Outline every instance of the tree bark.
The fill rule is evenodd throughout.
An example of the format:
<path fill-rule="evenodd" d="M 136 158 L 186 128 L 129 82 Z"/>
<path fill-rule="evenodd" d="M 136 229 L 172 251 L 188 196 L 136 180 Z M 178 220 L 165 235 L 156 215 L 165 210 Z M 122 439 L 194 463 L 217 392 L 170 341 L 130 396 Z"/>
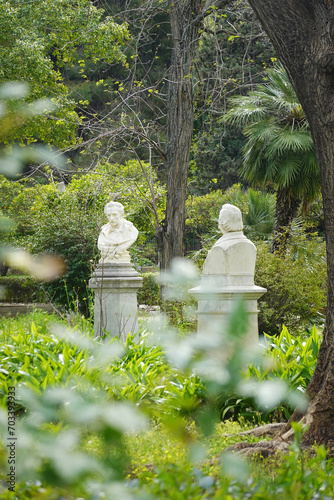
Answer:
<path fill-rule="evenodd" d="M 285 254 L 288 240 L 290 235 L 291 227 L 293 221 L 297 215 L 301 200 L 298 198 L 291 196 L 289 189 L 277 189 L 276 200 L 276 206 L 274 235 L 271 247 L 271 253 L 277 252 L 283 255 Z"/>
<path fill-rule="evenodd" d="M 162 270 L 168 268 L 172 258 L 183 254 L 183 239 L 185 219 L 185 209 L 188 169 L 194 121 L 194 94 L 192 78 L 192 67 L 197 53 L 199 42 L 199 31 L 202 25 L 203 18 L 201 14 L 203 4 L 202 0 L 169 0 L 168 2 L 173 45 L 172 61 L 169 77 L 169 86 L 167 106 L 166 129 L 166 156 L 165 165 L 167 173 L 167 198 L 165 222 L 158 230 L 156 234 L 160 257 L 160 266 Z"/>
<path fill-rule="evenodd" d="M 304 438 L 305 444 L 322 444 L 329 445 L 334 442 L 334 266 L 334 91 L 334 0 L 259 0 L 249 0 L 250 5 L 254 9 L 287 71 L 308 119 L 316 150 L 320 173 L 324 212 L 327 250 L 328 286 L 327 310 L 323 341 L 320 350 L 316 369 L 308 388 L 311 401 L 303 420 L 309 427 Z"/>

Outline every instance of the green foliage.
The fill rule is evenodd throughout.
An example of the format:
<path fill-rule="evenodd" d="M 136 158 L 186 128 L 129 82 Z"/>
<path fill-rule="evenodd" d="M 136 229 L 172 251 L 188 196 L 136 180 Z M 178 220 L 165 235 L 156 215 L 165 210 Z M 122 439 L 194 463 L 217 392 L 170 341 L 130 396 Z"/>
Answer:
<path fill-rule="evenodd" d="M 267 336 L 266 337 L 269 342 L 270 357 L 274 364 L 274 370 L 272 370 L 272 374 L 284 380 L 289 381 L 290 387 L 305 391 L 312 377 L 316 364 L 321 341 L 321 338 L 318 333 L 316 327 L 313 328 L 311 333 L 298 337 L 290 335 L 286 327 L 283 327 L 282 331 L 278 337 L 274 338 Z M 264 374 L 262 378 L 268 375 Z"/>
<path fill-rule="evenodd" d="M 197 194 L 202 194 L 210 190 L 220 189 L 225 190 L 241 180 L 240 167 L 242 163 L 241 151 L 244 140 L 240 131 L 235 128 L 221 125 L 221 115 L 225 112 L 227 99 L 232 95 L 246 92 L 256 84 L 264 80 L 266 67 L 272 65 L 273 49 L 268 39 L 261 35 L 262 29 L 247 2 L 232 2 L 226 10 L 213 8 L 211 13 L 205 19 L 205 28 L 201 36 L 198 56 L 194 70 L 196 115 L 190 174 L 191 182 L 188 188 Z"/>
<path fill-rule="evenodd" d="M 271 500 L 300 499 L 311 500 L 315 498 L 332 499 L 333 495 L 334 478 L 332 472 L 333 460 L 326 457 L 326 450 L 322 447 L 316 447 L 314 457 L 304 454 L 297 443 L 289 453 L 273 461 L 269 459 L 260 459 L 258 465 L 255 463 L 245 481 L 244 473 L 247 468 L 247 464 L 237 460 L 236 454 L 222 454 L 222 461 L 225 465 L 224 470 L 216 457 L 198 465 L 184 460 L 184 456 L 179 454 L 180 449 L 176 448 L 176 458 L 173 453 L 170 462 L 154 468 L 150 462 L 144 472 L 139 467 L 132 476 L 139 479 L 132 481 L 136 492 L 144 491 L 147 496 L 154 495 L 155 500 L 169 498 L 182 500 L 188 498 L 196 500 L 201 500 L 205 498 L 243 500 L 248 497 L 257 500 Z M 221 448 L 231 441 L 231 436 L 227 437 L 220 432 L 229 431 L 228 427 L 216 433 L 215 437 Z M 239 437 L 237 427 L 234 436 Z M 179 461 L 174 463 L 177 456 Z"/>
<path fill-rule="evenodd" d="M 238 304 L 226 333 L 215 338 L 175 337 L 172 331 L 163 329 L 159 323 L 153 328 L 163 341 L 163 347 L 154 343 L 155 337 L 146 334 L 138 344 L 129 337 L 124 348 L 118 340 L 101 344 L 91 340 L 89 327 L 84 335 L 77 330 L 64 329 L 60 321 L 41 313 L 19 319 L 1 321 L 2 336 L 2 380 L 9 378 L 9 384 L 17 387 L 17 401 L 25 417 L 17 419 L 17 431 L 20 435 L 19 472 L 19 491 L 45 499 L 61 493 L 66 498 L 81 497 L 93 500 L 94 495 L 104 495 L 108 498 L 147 498 L 150 494 L 155 498 L 166 498 L 167 491 L 181 499 L 184 492 L 200 500 L 205 495 L 228 495 L 242 499 L 248 493 L 254 493 L 255 498 L 274 498 L 281 487 L 288 492 L 291 485 L 287 479 L 299 478 L 301 486 L 304 472 L 300 470 L 300 449 L 283 459 L 281 468 L 275 467 L 276 481 L 269 481 L 265 474 L 252 480 L 249 468 L 237 459 L 228 456 L 220 460 L 215 455 L 238 438 L 235 433 L 230 439 L 224 432 L 240 432 L 230 423 L 221 428 L 217 427 L 217 415 L 212 406 L 224 387 L 229 393 L 239 387 L 239 392 L 251 392 L 263 412 L 270 392 L 273 407 L 279 406 L 283 394 L 278 395 L 278 388 L 282 389 L 283 380 L 277 381 L 278 376 L 289 379 L 299 371 L 299 380 L 294 376 L 294 385 L 306 383 L 306 377 L 301 368 L 309 372 L 312 368 L 310 358 L 315 359 L 319 342 L 315 330 L 307 343 L 294 343 L 285 329 L 269 356 L 277 361 L 277 365 L 259 376 L 253 363 L 246 377 L 240 367 L 253 356 L 240 349 L 242 337 L 236 342 L 238 346 L 228 361 L 223 353 L 234 345 L 237 332 L 241 335 L 243 308 Z M 316 492 L 322 487 L 326 493 L 333 484 L 325 459 L 325 450 L 319 449 L 318 458 L 305 462 L 305 468 L 311 467 L 306 484 L 313 484 Z M 283 464 L 286 459 L 290 465 L 296 459 L 294 473 Z M 8 387 L 2 382 L 2 401 L 6 398 Z M 195 415 L 197 424 L 179 417 Z M 159 425 L 147 427 L 146 415 Z M 312 469 L 323 468 L 318 481 Z M 42 481 L 43 489 L 39 490 L 35 481 Z M 287 392 L 289 401 L 297 396 Z M 245 389 L 245 380 L 253 386 Z M 80 320 L 81 329 L 86 323 Z"/>
<path fill-rule="evenodd" d="M 186 238 L 189 233 L 199 237 L 212 233 L 212 227 L 217 234 L 218 228 L 218 218 L 220 209 L 224 199 L 224 194 L 219 189 L 208 194 L 201 196 L 188 198 L 186 204 Z"/>
<path fill-rule="evenodd" d="M 272 194 L 254 190 L 252 189 L 248 189 L 247 194 L 249 199 L 248 206 L 248 210 L 244 216 L 244 231 L 251 240 L 267 240 L 272 234 L 274 228 L 275 220 L 274 211 L 275 213 L 275 198 Z"/>
<path fill-rule="evenodd" d="M 0 375 L 1 381 L 0 392 L 3 405 L 6 400 L 9 386 L 22 386 L 30 388 L 35 392 L 39 393 L 48 386 L 62 383 L 67 386 L 70 376 L 79 373 L 83 373 L 83 362 L 85 358 L 83 351 L 65 344 L 59 339 L 50 333 L 50 327 L 52 323 L 59 320 L 42 312 L 38 312 L 26 317 L 15 319 L 0 319 L 1 365 L 1 371 Z"/>
<path fill-rule="evenodd" d="M 141 289 L 137 293 L 137 300 L 139 304 L 143 304 L 151 306 L 154 305 L 158 305 L 160 300 L 160 287 L 158 282 L 156 273 L 144 273 L 142 275 L 143 281 L 143 285 Z"/>
<path fill-rule="evenodd" d="M 103 60 L 108 62 L 125 60 L 120 48 L 128 35 L 126 25 L 118 25 L 109 17 L 104 16 L 104 11 L 95 7 L 87 0 L 80 0 L 76 2 L 72 0 L 50 2 L 46 0 L 39 2 L 18 3 L 13 0 L 7 0 L 0 4 L 0 25 L 1 29 L 0 46 L 0 77 L 2 81 L 28 81 L 31 87 L 31 91 L 26 101 L 48 98 L 52 100 L 53 106 L 46 115 L 33 118 L 19 128 L 12 129 L 7 139 L 10 143 L 16 140 L 30 142 L 40 141 L 60 147 L 72 145 L 77 139 L 77 128 L 81 121 L 75 109 L 75 103 L 70 97 L 69 91 L 64 82 L 63 76 L 59 70 L 66 64 L 70 66 L 75 62 L 81 63 L 83 74 L 86 59 L 94 61 Z M 14 106 L 12 118 L 16 120 Z"/>
<path fill-rule="evenodd" d="M 39 478 L 51 484 L 76 486 L 85 481 L 88 496 L 91 486 L 86 479 L 97 480 L 99 489 L 108 492 L 117 486 L 110 482 L 121 478 L 127 461 L 123 438 L 123 434 L 143 425 L 145 420 L 129 402 L 153 416 L 192 408 L 198 404 L 198 395 L 202 387 L 197 376 L 191 375 L 186 379 L 182 373 L 168 366 L 161 348 L 156 346 L 146 346 L 143 342 L 136 344 L 129 338 L 124 350 L 119 341 L 100 345 L 90 340 L 89 336 L 67 332 L 58 326 L 58 333 L 77 345 L 72 347 L 68 342 L 45 333 L 45 326 L 31 322 L 29 332 L 26 324 L 6 320 L 3 324 L 2 345 L 2 401 L 5 402 L 9 385 L 20 388 L 18 400 L 21 409 L 29 408 L 29 415 L 18 422 L 18 431 L 23 438 L 20 446 L 19 467 L 21 480 Z M 86 453 L 75 450 L 83 444 L 88 431 L 101 438 L 103 445 L 102 456 L 98 462 Z M 50 324 L 52 320 L 40 314 L 36 319 Z M 59 462 L 61 449 L 66 455 Z"/>
<path fill-rule="evenodd" d="M 292 388 L 304 395 L 313 374 L 316 365 L 321 339 L 315 327 L 313 327 L 311 334 L 298 337 L 292 337 L 285 326 L 279 336 L 272 338 L 266 335 L 265 339 L 267 344 L 265 360 L 261 366 L 250 365 L 245 374 L 245 379 L 250 378 L 257 381 L 283 380 Z M 260 408 L 251 396 L 241 397 L 240 395 L 222 394 L 217 400 L 217 405 L 223 420 L 230 418 L 237 420 L 241 418 L 249 422 L 268 423 L 275 421 L 287 421 L 293 412 L 295 401 L 289 401 L 274 407 Z"/>
<path fill-rule="evenodd" d="M 26 244 L 33 253 L 50 253 L 56 255 L 64 260 L 66 267 L 66 272 L 59 280 L 44 284 L 46 289 L 55 303 L 69 307 L 77 304 L 82 312 L 88 313 L 88 306 L 87 302 L 88 294 L 87 284 L 92 271 L 92 261 L 97 251 L 96 242 L 101 214 L 97 214 L 95 203 L 89 211 L 85 205 L 90 194 L 74 188 L 60 195 L 56 187 L 52 185 L 38 186 L 34 189 L 35 195 L 33 203 L 30 210 L 26 229 L 31 235 Z M 26 212 L 21 220 L 24 224 Z"/>
<path fill-rule="evenodd" d="M 16 182 L 12 182 L 2 175 L 0 175 L 0 183 L 1 195 L 0 208 L 2 212 L 6 214 L 11 212 L 11 205 L 13 200 L 18 194 L 24 190 L 24 185 Z"/>
<path fill-rule="evenodd" d="M 128 338 L 125 348 L 125 355 L 110 369 L 110 373 L 118 377 L 118 381 L 109 392 L 118 399 L 134 403 L 154 418 L 169 418 L 173 415 L 190 414 L 199 406 L 204 396 L 204 387 L 199 377 L 193 373 L 185 374 L 181 371 L 172 368 L 167 362 L 163 351 L 160 347 L 147 345 L 144 340 L 138 344 Z"/>
<path fill-rule="evenodd" d="M 45 119 L 48 112 L 53 109 L 53 105 L 50 99 L 38 99 L 33 100 L 28 104 L 24 101 L 30 96 L 28 84 L 21 82 L 8 82 L 0 86 L 0 139 L 3 146 L 6 145 L 1 150 L 0 164 L 1 182 L 5 194 L 12 193 L 16 190 L 4 184 L 3 175 L 10 179 L 16 179 L 22 172 L 26 164 L 32 164 L 48 162 L 55 168 L 60 168 L 64 167 L 64 159 L 51 148 L 38 144 L 26 146 L 21 139 L 19 144 L 8 146 L 11 141 L 10 137 L 17 132 L 31 120 Z M 2 202 L 6 207 L 6 198 Z"/>
<path fill-rule="evenodd" d="M 74 337 L 72 339 L 76 345 L 71 345 L 54 335 L 63 324 L 59 319 L 42 312 L 37 312 L 26 317 L 0 320 L 1 363 L 2 371 L 0 375 L 2 380 L 1 397 L 5 402 L 8 386 L 17 385 L 31 388 L 38 394 L 47 387 L 59 384 L 70 385 L 72 377 L 81 376 L 80 386 L 86 383 L 94 383 L 95 388 L 106 391 L 110 398 L 134 403 L 156 416 L 169 410 L 191 412 L 198 406 L 203 396 L 203 385 L 198 377 L 193 374 L 185 375 L 181 372 L 172 368 L 167 362 L 162 347 L 146 344 L 144 334 L 141 341 L 137 343 L 129 337 L 124 347 L 116 340 L 108 346 L 106 355 L 110 357 L 110 362 L 104 368 L 103 378 L 101 376 L 99 363 L 103 347 L 96 346 L 96 354 L 100 353 L 96 362 L 89 361 L 86 348 L 93 349 L 93 343 L 83 337 L 82 342 Z M 80 328 L 90 336 L 92 334 L 90 322 L 80 321 Z M 79 331 L 76 325 L 74 333 Z M 113 358 L 113 351 L 118 355 Z M 77 319 L 74 324 L 78 325 Z"/>
<path fill-rule="evenodd" d="M 15 146 L 3 148 L 0 155 L 0 185 L 4 194 L 0 211 L 0 234 L 2 242 L 0 246 L 0 262 L 1 274 L 5 274 L 9 266 L 32 273 L 40 279 L 45 279 L 48 273 L 50 279 L 55 271 L 57 258 L 52 259 L 45 256 L 40 259 L 34 259 L 22 249 L 14 250 L 11 246 L 15 240 L 16 232 L 20 232 L 22 228 L 18 226 L 8 217 L 3 217 L 2 214 L 11 215 L 14 208 L 12 204 L 13 199 L 22 195 L 23 187 L 11 183 L 4 177 L 15 178 L 21 173 L 26 163 L 38 163 L 46 161 L 58 168 L 63 166 L 62 157 L 58 157 L 49 147 L 39 145 L 25 146 Z M 28 95 L 27 85 L 23 83 L 11 82 L 0 86 L 0 138 L 2 143 L 6 144 L 11 131 L 17 129 L 18 125 L 26 122 L 30 117 L 43 115 L 50 104 L 50 100 L 34 101 L 28 106 L 21 100 Z M 13 104 L 16 112 L 11 114 Z"/>
<path fill-rule="evenodd" d="M 259 299 L 259 325 L 260 331 L 273 335 L 277 334 L 281 331 L 283 324 L 292 329 L 308 327 L 310 323 L 317 324 L 322 323 L 326 302 L 326 260 L 324 243 L 317 238 L 310 237 L 299 231 L 298 235 L 292 242 L 289 253 L 284 257 L 270 253 L 268 246 L 264 244 L 257 245 L 257 257 L 255 275 L 255 283 L 267 289 L 267 293 Z"/>
<path fill-rule="evenodd" d="M 191 155 L 191 160 L 189 168 L 189 190 L 193 193 L 199 194 L 219 189 L 223 190 L 227 189 L 240 180 L 240 167 L 242 162 L 241 151 L 243 143 L 243 138 L 241 133 L 232 129 L 227 129 L 222 138 L 221 128 L 216 122 L 216 130 L 210 130 L 206 133 L 201 130 L 198 132 L 193 141 Z"/>
<path fill-rule="evenodd" d="M 7 275 L 0 277 L 0 287 L 2 288 L 1 301 L 13 303 L 14 302 L 30 303 L 39 302 L 47 302 L 46 295 L 41 286 L 42 285 L 29 275 Z"/>

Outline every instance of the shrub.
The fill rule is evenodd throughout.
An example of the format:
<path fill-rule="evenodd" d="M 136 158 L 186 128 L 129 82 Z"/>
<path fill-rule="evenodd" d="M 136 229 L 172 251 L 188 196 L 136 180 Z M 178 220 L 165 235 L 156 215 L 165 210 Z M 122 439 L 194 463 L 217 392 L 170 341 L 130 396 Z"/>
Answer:
<path fill-rule="evenodd" d="M 159 294 L 160 290 L 159 284 L 157 280 L 157 273 L 145 273 L 141 275 L 143 279 L 143 284 L 142 288 L 138 291 L 137 298 L 139 304 L 143 304 L 151 306 L 159 304 L 160 298 Z"/>
<path fill-rule="evenodd" d="M 319 324 L 323 319 L 323 314 L 326 304 L 326 264 L 324 243 L 314 240 L 307 240 L 306 237 L 300 241 L 292 253 L 293 247 L 289 247 L 291 252 L 284 256 L 270 253 L 268 246 L 264 244 L 258 244 L 255 278 L 256 284 L 267 289 L 267 293 L 263 295 L 259 301 L 259 332 L 265 332 L 271 335 L 278 335 L 284 324 L 290 329 L 307 327 L 311 324 Z M 302 252 L 302 242 L 305 246 Z"/>
<path fill-rule="evenodd" d="M 1 301 L 10 303 L 19 302 L 25 303 L 48 302 L 48 298 L 43 289 L 41 283 L 37 282 L 33 277 L 26 275 L 8 275 L 0 277 L 0 287 L 3 287 L 1 297 Z"/>
<path fill-rule="evenodd" d="M 4 214 L 10 214 L 13 208 L 12 206 L 12 202 L 15 197 L 25 189 L 22 183 L 13 182 L 8 180 L 7 178 L 0 174 L 0 187 L 1 193 L 0 208 Z"/>

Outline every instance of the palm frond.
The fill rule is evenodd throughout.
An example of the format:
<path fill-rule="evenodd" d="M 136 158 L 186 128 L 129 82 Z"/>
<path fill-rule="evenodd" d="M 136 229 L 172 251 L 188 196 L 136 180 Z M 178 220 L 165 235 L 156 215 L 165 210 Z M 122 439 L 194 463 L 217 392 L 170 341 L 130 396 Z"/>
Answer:
<path fill-rule="evenodd" d="M 247 194 L 249 201 L 249 210 L 244 216 L 245 232 L 252 235 L 252 237 L 263 239 L 267 238 L 273 231 L 275 222 L 275 195 L 269 193 L 265 193 L 251 189 L 248 189 Z"/>
<path fill-rule="evenodd" d="M 269 117 L 267 119 L 250 123 L 244 128 L 243 133 L 247 138 L 250 143 L 255 142 L 269 143 L 280 133 L 280 129 L 274 117 Z"/>
<path fill-rule="evenodd" d="M 222 122 L 231 124 L 241 128 L 251 121 L 253 121 L 265 119 L 266 111 L 259 101 L 255 99 L 247 99 L 247 97 L 243 97 L 239 99 L 237 98 L 231 99 L 233 105 L 229 110 L 222 118 Z"/>
<path fill-rule="evenodd" d="M 277 177 L 277 182 L 281 187 L 285 188 L 289 188 L 295 191 L 296 185 L 298 185 L 302 172 L 301 164 L 300 160 L 297 155 L 289 155 L 284 158 L 282 157 L 280 160 L 280 166 Z"/>
<path fill-rule="evenodd" d="M 281 128 L 280 129 L 276 128 L 277 134 L 268 147 L 270 155 L 278 155 L 285 154 L 289 151 L 290 152 L 311 152 L 314 148 L 313 140 L 309 131 L 304 129 L 297 129 L 290 126 L 289 127 Z"/>

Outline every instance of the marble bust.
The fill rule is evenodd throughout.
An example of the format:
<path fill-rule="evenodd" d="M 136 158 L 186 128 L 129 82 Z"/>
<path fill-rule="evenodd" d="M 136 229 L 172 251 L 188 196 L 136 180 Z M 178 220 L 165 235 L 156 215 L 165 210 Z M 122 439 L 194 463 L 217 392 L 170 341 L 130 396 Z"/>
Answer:
<path fill-rule="evenodd" d="M 132 223 L 124 218 L 124 208 L 122 204 L 118 202 L 109 202 L 105 207 L 104 212 L 108 219 L 108 223 L 102 226 L 98 241 L 98 247 L 101 253 L 100 263 L 130 263 L 130 255 L 127 250 L 136 240 L 138 236 L 138 231 Z"/>
<path fill-rule="evenodd" d="M 254 285 L 254 275 L 256 256 L 256 247 L 243 233 L 243 224 L 241 211 L 236 206 L 228 204 L 224 204 L 220 212 L 218 226 L 223 235 L 213 246 L 209 252 L 203 267 L 203 276 L 213 277 L 222 284 L 220 285 L 235 286 Z"/>

